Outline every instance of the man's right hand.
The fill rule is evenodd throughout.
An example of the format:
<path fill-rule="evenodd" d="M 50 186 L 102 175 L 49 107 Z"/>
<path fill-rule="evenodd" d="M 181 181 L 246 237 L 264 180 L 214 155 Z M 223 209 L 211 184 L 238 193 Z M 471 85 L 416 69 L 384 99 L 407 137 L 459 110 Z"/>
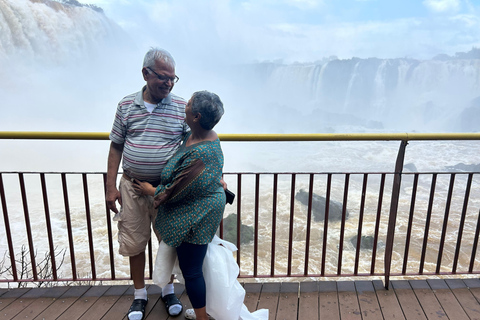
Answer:
<path fill-rule="evenodd" d="M 106 197 L 106 202 L 107 208 L 116 214 L 118 213 L 118 210 L 116 206 L 117 199 L 121 207 L 122 203 L 121 195 L 117 188 L 113 187 L 115 188 L 107 188 Z"/>

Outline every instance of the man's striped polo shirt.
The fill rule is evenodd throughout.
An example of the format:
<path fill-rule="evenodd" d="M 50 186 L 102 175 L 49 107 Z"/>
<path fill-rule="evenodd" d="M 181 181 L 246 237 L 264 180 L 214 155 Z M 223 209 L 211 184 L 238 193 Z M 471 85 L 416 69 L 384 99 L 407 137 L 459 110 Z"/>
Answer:
<path fill-rule="evenodd" d="M 143 181 L 158 181 L 164 166 L 180 145 L 185 133 L 190 130 L 184 120 L 186 101 L 171 93 L 159 103 L 151 114 L 144 105 L 143 96 L 144 87 L 141 91 L 127 96 L 119 102 L 112 130 L 110 134 L 110 140 L 115 143 L 124 145 L 123 154 L 123 171 L 130 176 Z"/>

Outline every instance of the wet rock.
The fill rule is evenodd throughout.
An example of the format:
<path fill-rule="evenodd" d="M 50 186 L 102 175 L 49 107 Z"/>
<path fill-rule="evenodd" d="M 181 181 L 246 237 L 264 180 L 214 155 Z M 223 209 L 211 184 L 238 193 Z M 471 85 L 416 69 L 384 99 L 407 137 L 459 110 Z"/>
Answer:
<path fill-rule="evenodd" d="M 314 221 L 323 221 L 325 218 L 325 214 L 326 198 L 323 197 L 314 193 L 312 196 L 312 213 L 314 217 Z M 343 204 L 334 200 L 330 200 L 329 205 L 329 221 L 340 221 L 342 218 L 342 214 Z M 295 198 L 303 204 L 307 206 L 308 204 L 308 193 L 302 189 L 296 194 Z M 349 215 L 348 209 L 346 212 L 346 219 L 348 219 Z"/>
<path fill-rule="evenodd" d="M 445 166 L 446 170 L 454 172 L 479 172 L 480 170 L 480 163 L 478 164 L 468 164 L 460 163 L 453 166 L 448 166 L 446 168 Z"/>
<path fill-rule="evenodd" d="M 360 248 L 363 249 L 372 250 L 374 245 L 374 237 L 372 236 L 361 236 L 361 241 Z M 352 244 L 356 250 L 357 244 L 357 236 L 354 236 L 349 239 Z M 380 240 L 377 244 L 377 249 L 384 248 L 385 246 L 385 244 L 381 241 Z"/>
<path fill-rule="evenodd" d="M 237 214 L 231 214 L 224 218 L 223 221 L 224 231 L 223 235 L 223 239 L 228 241 L 234 244 L 238 247 L 237 240 Z M 240 232 L 240 240 L 241 244 L 246 244 L 253 241 L 254 233 L 254 229 L 252 226 L 248 226 L 241 223 Z"/>
<path fill-rule="evenodd" d="M 411 172 L 418 172 L 418 171 L 414 163 L 406 163 L 408 164 L 404 164 L 403 168 L 410 171 Z"/>

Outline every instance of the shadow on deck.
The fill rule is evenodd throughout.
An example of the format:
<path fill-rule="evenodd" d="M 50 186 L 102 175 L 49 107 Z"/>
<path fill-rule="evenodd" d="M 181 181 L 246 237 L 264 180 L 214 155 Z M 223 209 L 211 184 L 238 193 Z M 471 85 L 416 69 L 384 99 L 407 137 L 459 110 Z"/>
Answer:
<path fill-rule="evenodd" d="M 246 293 L 245 304 L 250 311 L 265 308 L 269 309 L 271 319 L 293 320 L 342 319 L 480 319 L 480 279 L 431 279 L 429 280 L 391 280 L 391 289 L 386 291 L 381 280 L 348 281 L 292 282 L 244 283 Z M 128 285 L 70 286 L 44 288 L 0 289 L 0 319 L 65 319 L 69 320 L 80 319 L 126 319 L 125 315 L 132 301 L 133 287 Z M 147 320 L 184 319 L 183 315 L 173 318 L 169 317 L 160 298 L 160 288 L 151 285 L 148 289 L 149 295 L 149 302 L 147 306 Z M 176 284 L 176 290 L 186 308 L 190 308 L 190 303 L 182 285 Z"/>

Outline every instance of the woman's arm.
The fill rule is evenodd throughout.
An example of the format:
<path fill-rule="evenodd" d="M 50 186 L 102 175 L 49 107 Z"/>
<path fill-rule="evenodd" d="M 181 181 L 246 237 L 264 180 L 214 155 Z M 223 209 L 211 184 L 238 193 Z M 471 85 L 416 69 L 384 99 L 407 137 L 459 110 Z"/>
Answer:
<path fill-rule="evenodd" d="M 182 163 L 175 171 L 173 175 L 174 176 L 172 182 L 166 185 L 160 185 L 156 188 L 155 195 L 155 207 L 167 202 L 171 203 L 179 201 L 183 199 L 190 194 L 192 190 L 196 187 L 196 182 L 205 170 L 206 167 L 200 156 L 195 152 L 184 159 Z"/>

